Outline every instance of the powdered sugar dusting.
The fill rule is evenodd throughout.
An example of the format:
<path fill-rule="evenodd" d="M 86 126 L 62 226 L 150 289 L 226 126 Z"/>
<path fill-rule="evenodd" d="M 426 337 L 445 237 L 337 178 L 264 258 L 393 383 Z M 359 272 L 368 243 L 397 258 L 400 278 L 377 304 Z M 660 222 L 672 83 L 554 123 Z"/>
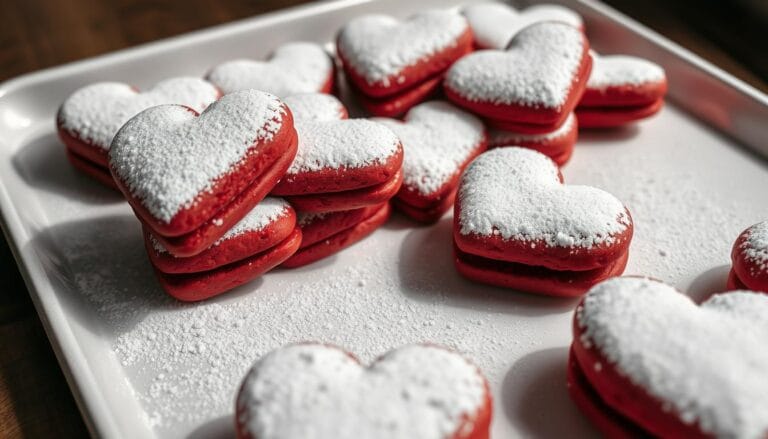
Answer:
<path fill-rule="evenodd" d="M 747 260 L 757 263 L 762 270 L 768 270 L 768 221 L 764 221 L 750 227 L 747 232 L 746 240 L 742 243 L 741 248 L 742 253 Z"/>
<path fill-rule="evenodd" d="M 297 155 L 286 174 L 293 175 L 303 172 L 343 168 L 359 168 L 384 163 L 399 151 L 400 141 L 390 129 L 381 124 L 364 119 L 338 120 L 343 114 L 339 111 L 344 107 L 334 98 L 323 98 L 310 94 L 292 96 L 288 101 L 294 114 L 299 141 Z"/>
<path fill-rule="evenodd" d="M 289 108 L 292 112 L 296 123 L 309 122 L 317 122 L 337 120 L 346 118 L 347 112 L 343 104 L 333 95 L 318 93 L 309 93 L 307 94 L 300 94 L 286 97 L 283 101 Z"/>
<path fill-rule="evenodd" d="M 366 369 L 340 350 L 329 346 L 304 344 L 290 346 L 271 352 L 255 364 L 245 380 L 237 402 L 240 423 L 255 437 L 270 439 L 299 437 L 334 438 L 384 438 L 443 439 L 451 437 L 461 424 L 463 416 L 470 416 L 482 407 L 485 395 L 484 380 L 475 367 L 459 355 L 435 346 L 411 345 L 396 349 Z"/>
<path fill-rule="evenodd" d="M 524 28 L 533 24 L 545 21 L 556 21 L 566 23 L 576 28 L 581 28 L 583 24 L 581 17 L 573 11 L 563 6 L 552 4 L 537 4 L 520 11 L 505 3 L 490 2 L 467 6 L 461 10 L 463 14 L 467 19 L 475 37 L 475 44 L 481 49 L 504 49 L 514 35 Z"/>
<path fill-rule="evenodd" d="M 202 192 L 210 190 L 216 179 L 230 171 L 232 167 L 242 160 L 255 143 L 271 140 L 273 136 L 281 127 L 285 110 L 280 100 L 270 94 L 254 90 L 247 90 L 226 95 L 208 107 L 199 117 L 184 107 L 171 105 L 158 106 L 144 111 L 129 121 L 115 136 L 110 153 L 110 166 L 131 192 L 156 219 L 169 222 L 180 209 L 193 205 Z"/>
<path fill-rule="evenodd" d="M 294 94 L 316 92 L 321 91 L 333 74 L 333 66 L 329 56 L 319 44 L 306 42 L 294 42 L 280 46 L 273 54 L 269 61 L 262 62 L 245 59 L 239 59 L 226 62 L 214 67 L 208 75 L 208 79 L 215 84 L 225 93 L 242 90 L 251 89 L 261 90 L 282 97 Z"/>
<path fill-rule="evenodd" d="M 688 423 L 697 423 L 703 431 L 717 437 L 764 437 L 768 431 L 768 380 L 764 377 L 768 363 L 768 350 L 764 348 L 768 334 L 768 296 L 751 292 L 735 292 L 714 296 L 697 308 L 694 302 L 671 287 L 655 281 L 637 278 L 614 278 L 596 286 L 585 296 L 584 305 L 577 312 L 578 323 L 584 331 L 583 340 L 595 346 L 619 372 L 657 398 L 669 404 Z"/>
<path fill-rule="evenodd" d="M 461 205 L 459 220 L 460 233 L 464 235 L 475 234 L 486 236 L 499 235 L 506 240 L 540 240 L 553 247 L 582 247 L 589 248 L 595 245 L 614 242 L 614 236 L 625 231 L 631 222 L 622 203 L 612 195 L 599 189 L 587 186 L 563 185 L 559 183 L 557 166 L 543 154 L 525 148 L 511 147 L 491 150 L 481 155 L 470 164 L 462 177 L 458 194 Z"/>
<path fill-rule="evenodd" d="M 291 208 L 289 204 L 281 198 L 267 197 L 249 212 L 246 215 L 211 246 L 212 247 L 219 245 L 225 241 L 236 237 L 244 233 L 249 232 L 260 231 L 287 214 Z M 150 234 L 150 239 L 155 250 L 161 253 L 167 252 L 167 250 L 154 236 Z"/>
<path fill-rule="evenodd" d="M 405 123 L 391 119 L 373 119 L 391 128 L 403 143 L 404 154 L 403 169 L 405 187 L 425 195 L 436 192 L 449 180 L 457 174 L 462 166 L 485 138 L 485 131 L 482 121 L 470 114 L 461 110 L 446 102 L 432 101 L 413 107 L 406 116 Z"/>
<path fill-rule="evenodd" d="M 648 60 L 637 57 L 625 55 L 620 55 L 600 56 L 593 53 L 593 68 L 586 86 L 591 89 L 602 89 L 613 86 L 628 85 L 638 85 L 650 83 L 657 83 L 665 80 L 665 73 L 662 67 Z"/>
<path fill-rule="evenodd" d="M 114 136 L 123 124 L 136 114 L 150 107 L 163 104 L 182 104 L 201 112 L 212 102 L 218 98 L 218 90 L 211 84 L 199 78 L 187 77 L 179 77 L 165 80 L 158 83 L 151 89 L 140 93 L 127 84 L 112 82 L 97 83 L 81 88 L 68 97 L 59 111 L 58 118 L 63 128 L 79 138 L 96 146 L 108 150 Z"/>
<path fill-rule="evenodd" d="M 406 67 L 456 44 L 457 39 L 469 28 L 465 18 L 453 12 L 438 10 L 431 10 L 416 14 L 403 22 L 386 15 L 365 15 L 352 20 L 342 28 L 338 41 L 338 50 L 349 63 L 355 72 L 372 84 L 379 82 L 386 86 Z"/>
<path fill-rule="evenodd" d="M 572 83 L 579 73 L 584 47 L 584 37 L 579 30 L 566 24 L 546 22 L 526 27 L 514 37 L 506 51 L 489 50 L 479 51 L 464 57 L 451 66 L 446 76 L 445 85 L 465 99 L 496 104 L 512 104 L 536 107 L 558 108 L 564 104 L 570 92 Z"/>
<path fill-rule="evenodd" d="M 500 146 L 504 145 L 515 146 L 522 142 L 529 143 L 542 143 L 558 139 L 567 135 L 574 127 L 576 119 L 572 112 L 560 127 L 551 132 L 542 134 L 528 134 L 511 131 L 492 128 L 489 131 L 489 145 Z"/>

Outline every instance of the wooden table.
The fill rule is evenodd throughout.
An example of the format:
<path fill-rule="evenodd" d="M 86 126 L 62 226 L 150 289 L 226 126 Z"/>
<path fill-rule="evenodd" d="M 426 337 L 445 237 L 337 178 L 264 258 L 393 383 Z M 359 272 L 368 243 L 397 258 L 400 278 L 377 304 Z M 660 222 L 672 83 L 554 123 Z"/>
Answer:
<path fill-rule="evenodd" d="M 0 1 L 0 81 L 31 71 L 87 57 L 300 3 L 307 0 L 221 0 L 214 2 L 203 0 L 178 0 L 159 2 L 152 0 L 71 0 L 64 2 L 41 0 Z M 87 432 L 5 241 L 0 239 L 0 388 L 0 437 L 85 437 Z M 760 36 L 764 26 L 743 10 L 741 17 L 730 1 L 711 10 L 691 0 L 676 1 L 665 14 L 659 12 L 671 6 L 661 0 L 609 0 L 612 4 L 767 93 L 764 39 Z M 746 45 L 733 35 L 743 38 L 752 34 L 754 44 Z"/>

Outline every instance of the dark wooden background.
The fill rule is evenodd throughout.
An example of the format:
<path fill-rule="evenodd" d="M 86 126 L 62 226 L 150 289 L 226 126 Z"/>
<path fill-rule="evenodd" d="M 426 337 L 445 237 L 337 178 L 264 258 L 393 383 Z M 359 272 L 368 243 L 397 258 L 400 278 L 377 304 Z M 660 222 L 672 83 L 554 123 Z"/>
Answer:
<path fill-rule="evenodd" d="M 107 52 L 305 2 L 301 0 L 280 1 L 276 0 L 118 0 L 110 1 L 88 0 L 1 0 L 0 5 L 0 81 L 31 71 Z M 0 437 L 83 437 L 87 432 L 5 241 L 0 239 L 0 410 Z M 748 7 L 750 0 L 728 2 L 700 0 L 683 0 L 672 2 L 660 0 L 606 0 L 611 4 L 725 69 L 763 91 L 768 93 L 768 53 L 764 31 L 768 26 L 765 16 Z"/>

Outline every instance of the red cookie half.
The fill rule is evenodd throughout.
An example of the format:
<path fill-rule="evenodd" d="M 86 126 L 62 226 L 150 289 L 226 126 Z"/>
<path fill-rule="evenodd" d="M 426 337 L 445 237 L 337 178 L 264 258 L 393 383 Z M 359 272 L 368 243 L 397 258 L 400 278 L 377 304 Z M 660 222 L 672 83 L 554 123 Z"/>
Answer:
<path fill-rule="evenodd" d="M 493 128 L 489 129 L 489 148 L 503 147 L 508 146 L 518 146 L 528 148 L 539 152 L 547 156 L 560 166 L 564 165 L 571 157 L 578 135 L 578 125 L 576 117 L 572 113 L 561 127 L 554 131 L 543 134 L 529 134 Z"/>
<path fill-rule="evenodd" d="M 448 70 L 444 83 L 444 90 L 447 97 L 458 105 L 486 118 L 545 127 L 550 131 L 561 126 L 581 98 L 593 63 L 589 54 L 589 43 L 579 30 L 564 23 L 545 22 L 532 25 L 522 30 L 514 36 L 506 50 L 485 50 L 468 55 L 458 61 Z"/>
<path fill-rule="evenodd" d="M 74 168 L 96 180 L 106 186 L 119 191 L 108 168 L 95 163 L 88 159 L 78 155 L 69 148 L 66 148 L 66 155 L 68 160 Z"/>
<path fill-rule="evenodd" d="M 414 107 L 440 91 L 443 79 L 442 75 L 436 75 L 400 93 L 382 98 L 371 98 L 361 93 L 357 93 L 357 98 L 363 108 L 369 113 L 375 116 L 382 117 L 399 117 Z"/>
<path fill-rule="evenodd" d="M 454 235 L 457 246 L 464 252 L 491 259 L 547 268 L 551 270 L 585 271 L 603 268 L 614 263 L 627 253 L 633 232 L 632 218 L 625 206 L 610 194 L 594 187 L 563 185 L 558 166 L 545 155 L 529 149 L 514 147 L 494 149 L 482 154 L 468 166 L 461 178 L 454 216 Z"/>
<path fill-rule="evenodd" d="M 588 384 L 606 405 L 639 428 L 656 437 L 764 437 L 768 432 L 768 400 L 765 396 L 768 383 L 765 379 L 768 355 L 762 347 L 768 330 L 768 295 L 742 291 L 715 295 L 699 305 L 671 287 L 650 279 L 626 277 L 611 279 L 595 286 L 585 296 L 574 315 L 573 357 Z"/>
<path fill-rule="evenodd" d="M 534 266 L 485 258 L 464 252 L 455 245 L 454 250 L 454 258 L 457 271 L 465 277 L 474 281 L 530 293 L 541 294 L 558 297 L 579 297 L 588 291 L 592 286 L 609 278 L 623 274 L 628 258 L 627 252 L 602 267 L 584 271 L 557 271 L 538 266 Z"/>
<path fill-rule="evenodd" d="M 663 99 L 667 90 L 667 81 L 664 70 L 658 65 L 650 61 L 638 57 L 622 55 L 599 56 L 593 52 L 593 68 L 582 97 L 579 103 L 579 107 L 640 107 L 647 106 Z"/>
<path fill-rule="evenodd" d="M 268 436 L 275 439 L 290 439 L 298 437 L 349 439 L 395 437 L 401 439 L 439 438 L 444 439 L 485 439 L 489 438 L 492 413 L 492 401 L 488 383 L 478 368 L 455 352 L 433 345 L 408 345 L 390 351 L 367 366 L 362 366 L 354 355 L 337 347 L 325 344 L 306 343 L 285 346 L 269 353 L 256 362 L 245 377 L 238 393 L 236 404 L 235 425 L 238 438 L 254 439 Z"/>
<path fill-rule="evenodd" d="M 194 234 L 182 251 L 176 252 L 172 245 L 167 248 L 178 256 L 191 256 L 202 251 L 221 236 L 255 206 L 277 182 L 293 159 L 296 147 L 296 136 L 290 111 L 273 95 L 253 90 L 225 95 L 199 115 L 189 108 L 173 105 L 153 107 L 132 118 L 116 135 L 110 151 L 110 170 L 117 184 L 139 217 L 159 239 Z"/>
<path fill-rule="evenodd" d="M 650 104 L 637 106 L 617 107 L 612 106 L 598 107 L 578 107 L 574 110 L 581 128 L 608 128 L 622 126 L 643 119 L 650 117 L 659 112 L 663 106 L 665 100 L 661 99 Z"/>
<path fill-rule="evenodd" d="M 341 29 L 337 39 L 337 51 L 348 79 L 364 94 L 373 98 L 396 95 L 441 73 L 459 58 L 472 50 L 472 34 L 464 17 L 449 11 L 431 10 L 416 14 L 403 21 L 384 15 L 363 15 L 352 20 Z"/>
<path fill-rule="evenodd" d="M 735 287 L 768 293 L 768 220 L 750 227 L 741 233 L 734 244 L 731 255 L 732 263 L 732 276 L 731 285 Z"/>
<path fill-rule="evenodd" d="M 487 141 L 484 125 L 480 119 L 444 101 L 431 101 L 419 105 L 410 110 L 403 121 L 391 119 L 374 119 L 391 129 L 401 140 L 405 155 L 403 164 L 404 182 L 397 196 L 400 206 L 408 206 L 402 211 L 407 214 L 416 209 L 425 211 L 425 215 L 417 214 L 414 219 L 438 219 L 452 205 L 461 172 L 471 160 L 486 149 Z"/>
<path fill-rule="evenodd" d="M 303 214 L 299 221 L 300 226 L 305 237 L 299 250 L 290 258 L 281 265 L 287 268 L 294 268 L 307 265 L 336 253 L 350 246 L 366 237 L 386 222 L 392 210 L 388 202 L 384 204 L 346 211 L 316 214 Z"/>

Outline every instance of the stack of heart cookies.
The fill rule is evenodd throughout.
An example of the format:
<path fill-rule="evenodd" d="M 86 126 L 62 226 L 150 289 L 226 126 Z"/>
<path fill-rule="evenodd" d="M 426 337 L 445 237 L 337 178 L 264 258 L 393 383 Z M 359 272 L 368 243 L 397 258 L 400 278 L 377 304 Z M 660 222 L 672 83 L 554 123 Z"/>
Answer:
<path fill-rule="evenodd" d="M 302 94 L 284 99 L 294 115 L 298 137 L 298 151 L 294 160 L 279 183 L 272 189 L 272 194 L 286 198 L 299 212 L 299 226 L 306 233 L 298 253 L 283 264 L 287 267 L 296 267 L 308 264 L 343 249 L 371 233 L 388 219 L 390 212 L 389 200 L 397 194 L 402 184 L 403 149 L 399 138 L 387 126 L 365 119 L 348 119 L 347 110 L 341 102 L 330 94 Z"/>
<path fill-rule="evenodd" d="M 145 110 L 128 121 L 115 136 L 109 152 L 109 167 L 116 185 L 123 193 L 145 229 L 151 258 L 164 286 L 169 293 L 182 300 L 200 300 L 222 292 L 247 281 L 284 261 L 298 246 L 301 233 L 294 233 L 295 215 L 292 209 L 283 203 L 270 209 L 259 204 L 282 177 L 294 159 L 297 147 L 297 137 L 290 110 L 277 97 L 264 92 L 248 90 L 225 95 L 201 113 L 183 105 L 161 105 Z M 178 259 L 167 264 L 165 253 Z"/>
<path fill-rule="evenodd" d="M 581 296 L 595 283 L 622 273 L 626 265 L 633 226 L 631 216 L 623 204 L 612 195 L 593 187 L 564 185 L 558 168 L 552 160 L 535 151 L 517 147 L 493 149 L 482 154 L 469 165 L 461 178 L 455 207 L 454 222 L 455 261 L 458 271 L 466 277 L 477 281 L 524 291 L 554 296 Z"/>
<path fill-rule="evenodd" d="M 472 50 L 472 33 L 465 18 L 450 11 L 432 10 L 417 14 L 403 21 L 384 15 L 366 15 L 353 19 L 342 28 L 337 39 L 337 51 L 349 84 L 355 90 L 361 104 L 371 114 L 384 117 L 393 117 L 401 115 L 439 90 L 445 71 L 457 60 Z"/>

